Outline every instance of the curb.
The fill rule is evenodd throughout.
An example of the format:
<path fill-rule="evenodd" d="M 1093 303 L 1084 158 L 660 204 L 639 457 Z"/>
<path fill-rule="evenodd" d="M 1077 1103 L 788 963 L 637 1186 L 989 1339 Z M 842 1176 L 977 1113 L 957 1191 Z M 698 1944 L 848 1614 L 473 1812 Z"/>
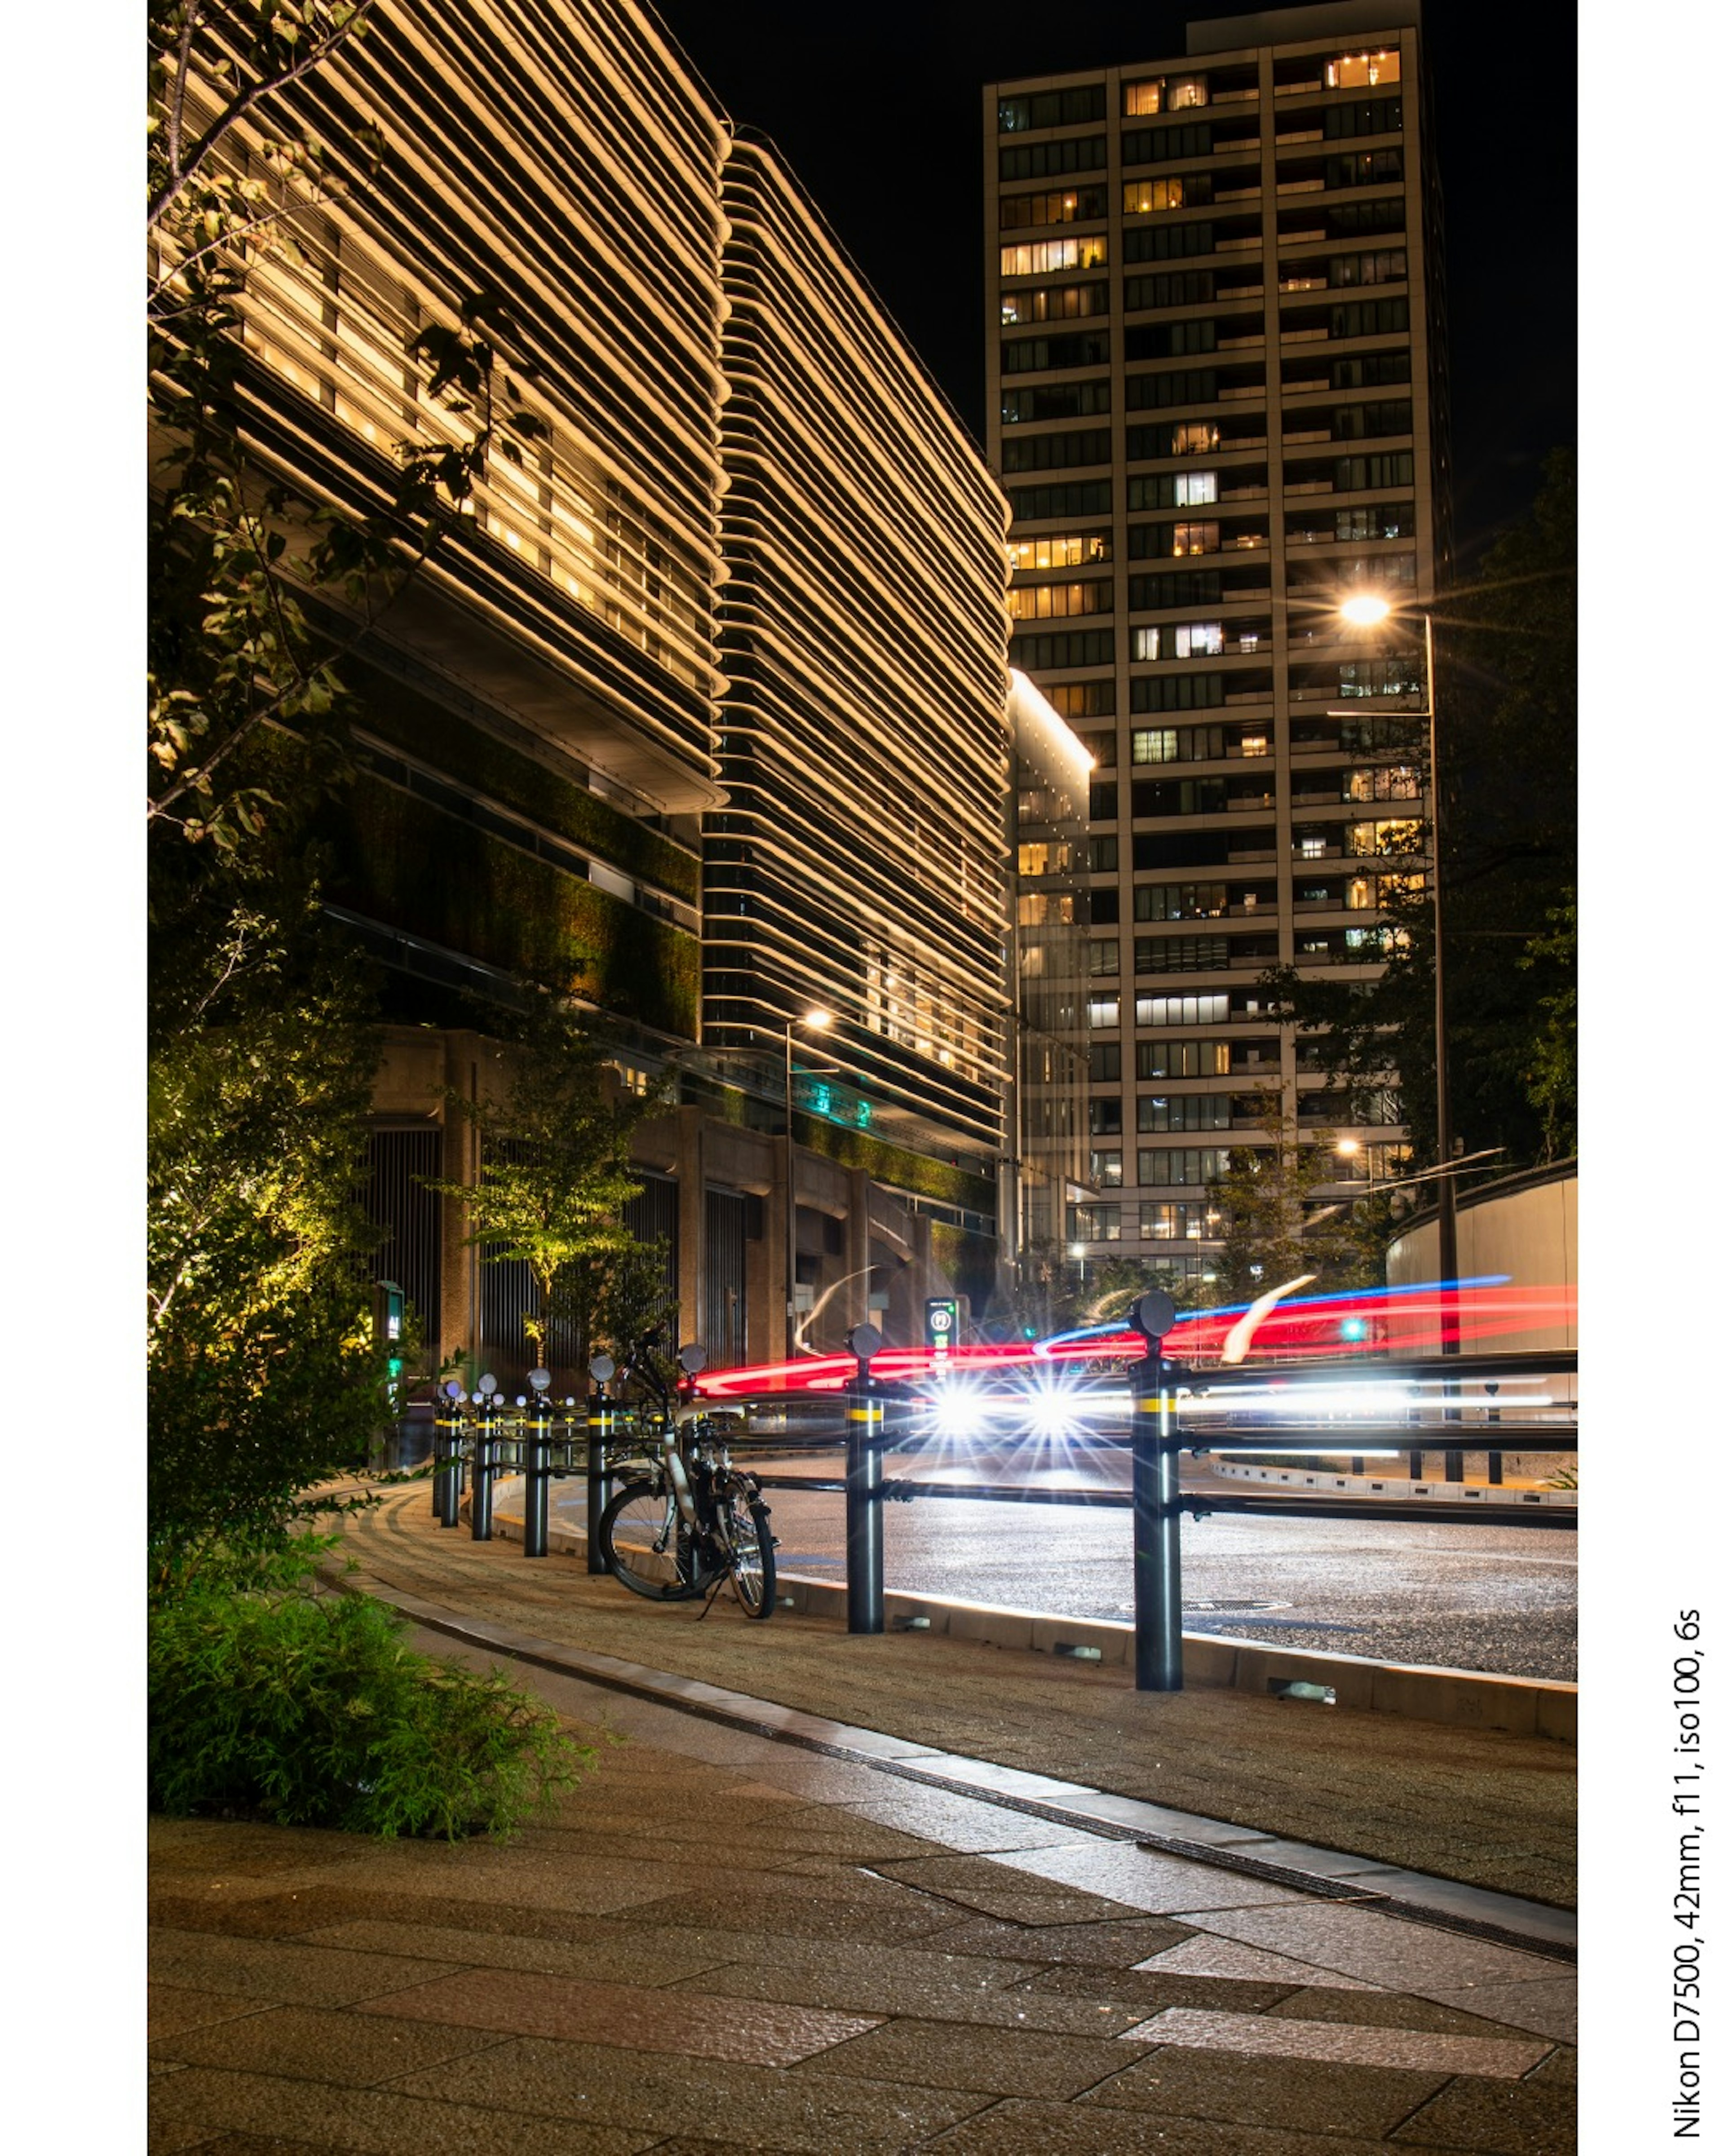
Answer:
<path fill-rule="evenodd" d="M 1579 1686 L 1571 1683 L 1382 1661 L 1209 1634 L 1183 1634 L 1184 1676 L 1189 1685 L 1277 1696 L 1466 1728 L 1538 1737 L 1574 1747 L 1577 1741 Z M 923 1630 L 1009 1650 L 1037 1651 L 1076 1661 L 1127 1665 L 1134 1656 L 1135 1626 L 1120 1620 L 1079 1619 L 889 1590 L 883 1597 L 888 1630 Z M 779 1574 L 781 1604 L 813 1616 L 845 1620 L 848 1610 L 847 1590 L 842 1584 L 791 1573 Z M 503 1509 L 506 1496 L 519 1496 L 524 1485 L 513 1477 L 494 1491 L 493 1532 L 506 1539 L 521 1540 L 525 1519 Z M 552 1521 L 548 1537 L 552 1554 L 585 1557 L 585 1531 Z"/>
<path fill-rule="evenodd" d="M 574 1649 L 459 1614 L 385 1583 L 334 1576 L 329 1584 L 343 1592 L 362 1590 L 421 1625 L 464 1644 L 824 1756 L 850 1761 L 945 1793 L 967 1796 L 1081 1831 L 1294 1888 L 1317 1897 L 1410 1919 L 1574 1965 L 1578 1955 L 1575 1912 L 1154 1804 L 890 1737 L 591 1650 Z"/>

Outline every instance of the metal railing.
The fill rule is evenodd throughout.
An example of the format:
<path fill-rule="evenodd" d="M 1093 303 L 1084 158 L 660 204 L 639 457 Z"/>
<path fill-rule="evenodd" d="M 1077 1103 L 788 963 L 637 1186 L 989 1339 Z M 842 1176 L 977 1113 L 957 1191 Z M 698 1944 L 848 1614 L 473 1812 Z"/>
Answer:
<path fill-rule="evenodd" d="M 1060 1488 L 886 1476 L 888 1452 L 914 1453 L 927 1435 L 916 1426 L 940 1366 L 916 1381 L 883 1382 L 870 1373 L 880 1336 L 866 1325 L 846 1336 L 855 1366 L 842 1386 L 825 1393 L 728 1392 L 709 1406 L 742 1423 L 730 1441 L 768 1454 L 844 1451 L 842 1475 L 752 1471 L 762 1488 L 844 1496 L 848 1631 L 876 1635 L 885 1630 L 885 1504 L 931 1497 L 1112 1508 L 1132 1512 L 1136 1686 L 1144 1691 L 1183 1688 L 1179 1526 L 1219 1514 L 1574 1529 L 1574 1508 L 1527 1491 L 1516 1502 L 1325 1493 L 1316 1489 L 1182 1491 L 1178 1458 L 1233 1451 L 1350 1458 L 1358 1474 L 1368 1452 L 1405 1453 L 1416 1485 L 1426 1450 L 1444 1452 L 1446 1482 L 1461 1484 L 1462 1449 L 1486 1451 L 1490 1480 L 1500 1480 L 1502 1454 L 1572 1454 L 1578 1445 L 1574 1404 L 1542 1393 L 1530 1399 L 1517 1387 L 1574 1377 L 1574 1351 L 1381 1358 L 1194 1369 L 1163 1357 L 1161 1346 L 1176 1317 L 1171 1300 L 1154 1292 L 1140 1297 L 1131 1318 L 1145 1352 L 1128 1369 L 1129 1412 L 1093 1430 L 1092 1443 L 1130 1450 L 1131 1486 Z M 550 1483 L 580 1473 L 587 1478 L 587 1570 L 604 1572 L 596 1532 L 616 1458 L 637 1436 L 634 1411 L 598 1384 L 585 1402 L 552 1400 L 547 1373 L 531 1373 L 531 1394 L 507 1402 L 488 1376 L 468 1395 L 449 1383 L 434 1421 L 431 1503 L 442 1527 L 459 1526 L 465 1490 L 474 1540 L 492 1538 L 494 1485 L 502 1475 L 525 1476 L 524 1554 L 547 1554 Z M 1381 1394 L 1389 1386 L 1433 1388 L 1430 1400 L 1383 1413 Z M 1350 1391 L 1367 1414 L 1350 1411 Z"/>

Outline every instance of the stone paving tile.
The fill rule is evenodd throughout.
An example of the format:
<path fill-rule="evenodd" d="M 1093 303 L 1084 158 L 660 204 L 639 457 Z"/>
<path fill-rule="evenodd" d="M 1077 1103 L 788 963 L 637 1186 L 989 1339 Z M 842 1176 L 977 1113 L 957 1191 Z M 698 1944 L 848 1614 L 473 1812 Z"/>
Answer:
<path fill-rule="evenodd" d="M 148 1985 L 147 2035 L 150 2039 L 170 2035 L 179 2030 L 207 2026 L 263 2010 L 258 1998 L 243 1995 L 196 1990 L 158 1981 Z"/>
<path fill-rule="evenodd" d="M 634 2156 L 660 2138 L 652 2131 L 622 2125 L 590 2126 L 573 2117 L 541 2118 L 520 2111 L 501 2112 L 443 2088 L 423 2094 L 396 2090 L 354 2089 L 279 2076 L 193 2068 L 151 2086 L 149 2146 L 152 2156 L 206 2148 L 221 2130 L 284 2138 L 290 2147 L 304 2143 L 322 2150 L 368 2152 L 368 2156 L 472 2156 L 475 2149 L 506 2148 L 507 2156 Z"/>
<path fill-rule="evenodd" d="M 1129 1919 L 1139 1912 L 1136 1905 L 1115 1901 L 1086 1888 L 1075 1889 L 1058 1881 L 1019 1876 L 1004 1867 L 1004 1860 L 963 1856 L 933 1856 L 875 1866 L 886 1876 L 939 1896 L 950 1902 L 1014 1923 L 1060 1925 L 1086 1922 Z"/>
<path fill-rule="evenodd" d="M 1579 2000 L 1576 1979 L 1570 1977 L 1544 1982 L 1483 1983 L 1456 1988 L 1420 1985 L 1421 1994 L 1517 2029 L 1525 2029 L 1566 2043 L 1575 2043 L 1578 2033 Z"/>
<path fill-rule="evenodd" d="M 1128 2009 L 1128 2021 L 1141 2019 L 1149 2012 L 1169 2006 L 1190 2006 L 1204 2010 L 1256 2013 L 1271 2011 L 1289 1995 L 1286 1986 L 1224 1979 L 1150 1974 L 1131 1969 L 1103 1971 L 1070 1965 L 1043 1971 L 1021 1987 L 1026 1993 L 1111 2002 Z M 1351 1991 L 1337 1996 L 1355 2000 L 1363 1995 Z"/>
<path fill-rule="evenodd" d="M 1263 2058 L 1300 2058 L 1397 2066 L 1440 2074 L 1468 2073 L 1498 2080 L 1517 2080 L 1537 2065 L 1548 2047 L 1538 2039 L 1507 2036 L 1491 2038 L 1399 2030 L 1365 2025 L 1307 2021 L 1176 2008 L 1165 2010 L 1122 2033 L 1128 2040 L 1212 2051 L 1240 2052 Z"/>
<path fill-rule="evenodd" d="M 148 1822 L 147 1850 L 152 1874 L 207 1876 L 213 1870 L 226 1880 L 274 1880 L 284 1872 L 315 1872 L 331 1866 L 365 1861 L 374 1845 L 362 1839 L 319 1829 L 276 1827 L 246 1822 L 170 1819 L 155 1816 Z"/>
<path fill-rule="evenodd" d="M 1485 1984 L 1539 1983 L 1563 1975 L 1561 1966 L 1544 1958 L 1354 1906 L 1319 1904 L 1308 1900 L 1291 1907 L 1222 1909 L 1204 1917 L 1201 1928 L 1309 1962 L 1316 1966 L 1435 1997 L 1439 1989 Z"/>
<path fill-rule="evenodd" d="M 1549 2082 L 1574 2088 L 1577 2083 L 1579 2056 L 1575 2046 L 1560 2044 L 1528 2078 L 1532 2082 Z"/>
<path fill-rule="evenodd" d="M 277 2136 L 261 2136 L 247 2133 L 225 2133 L 196 2144 L 198 2156 L 331 2156 L 333 2143 L 297 2139 L 288 2140 Z"/>
<path fill-rule="evenodd" d="M 888 1793 L 875 1794 L 851 1803 L 845 1808 L 856 1815 L 933 1840 L 952 1850 L 977 1851 L 1045 1846 L 1070 1840 L 1072 1829 L 974 1798 L 902 1783 Z"/>
<path fill-rule="evenodd" d="M 1086 2035 L 1110 2035 L 1143 2016 L 1141 2004 L 1085 1999 L 1065 1999 L 1030 1989 L 1022 1980 L 1036 1974 L 1034 1964 L 911 1948 L 781 1942 L 779 1951 L 758 1963 L 742 1963 L 699 1979 L 699 1989 L 714 1997 L 808 2003 L 882 2017 L 902 2015 Z"/>
<path fill-rule="evenodd" d="M 1276 2017 L 1425 2030 L 1438 2033 L 1499 2037 L 1511 2032 L 1502 2023 L 1412 1994 L 1379 1989 L 1337 1989 L 1331 1978 L 1321 1984 L 1298 1989 L 1269 2010 Z"/>
<path fill-rule="evenodd" d="M 641 1918 L 670 1929 L 732 1930 L 777 1938 L 839 1938 L 886 1943 L 899 1941 L 926 1942 L 935 1933 L 945 1946 L 944 1929 L 955 1913 L 948 1905 L 926 1897 L 906 1895 L 902 1904 L 858 1894 L 775 1890 L 748 1884 L 721 1892 L 685 1894 L 642 1909 Z"/>
<path fill-rule="evenodd" d="M 925 2143 L 922 2156 L 1384 2156 L 1385 2145 L 1379 2138 L 1184 2118 L 1170 2119 L 1166 2114 L 1131 2112 L 1093 2103 L 1067 2105 L 1008 2099 Z M 1423 2156 L 1455 2156 L 1434 2148 L 1423 2151 Z"/>
<path fill-rule="evenodd" d="M 214 1935 L 157 1930 L 149 1935 L 150 1973 L 153 1979 L 187 1989 L 239 1994 L 278 2004 L 335 2005 L 353 2003 L 443 1972 L 425 1959 L 315 1948 L 297 1943 L 234 1939 Z"/>
<path fill-rule="evenodd" d="M 985 2103 L 973 2092 L 947 2092 L 805 2068 L 789 2074 L 701 2060 L 641 2056 L 586 2043 L 526 2039 L 485 2052 L 464 2076 L 461 2095 L 466 2103 L 552 2116 L 565 2132 L 571 2120 L 641 2128 L 659 2140 L 670 2134 L 685 2143 L 809 2152 L 809 2156 L 896 2156 Z M 413 2077 L 403 2088 L 430 2090 L 425 2077 Z M 501 2143 L 509 2156 L 517 2156 L 513 2138 Z"/>
<path fill-rule="evenodd" d="M 805 2069 L 988 2094 L 1070 2098 L 1123 2071 L 1117 2038 L 1065 2035 L 1040 2030 L 1003 2028 L 990 2030 L 904 2017 L 845 2042 Z"/>
<path fill-rule="evenodd" d="M 193 2065 L 359 2087 L 374 2087 L 459 2058 L 498 2040 L 494 2035 L 438 2024 L 301 2007 L 276 2007 L 213 2027 L 185 2030 L 157 2041 L 151 2054 Z"/>
<path fill-rule="evenodd" d="M 1158 2050 L 1089 2092 L 1086 2104 L 1210 2121 L 1357 2136 L 1363 2140 L 1384 2137 L 1446 2085 L 1445 2073 L 1312 2061 L 1275 2060 L 1169 2048 Z"/>
<path fill-rule="evenodd" d="M 1414 2112 L 1391 2135 L 1392 2146 L 1420 2148 L 1430 2144 L 1489 2153 L 1489 2156 L 1572 2156 L 1578 2142 L 1577 2095 L 1572 2087 L 1524 2081 L 1508 2087 L 1471 2078 L 1457 2078 Z"/>
<path fill-rule="evenodd" d="M 744 2007 L 691 1993 L 485 1969 L 457 1973 L 367 2002 L 364 2011 L 521 2035 L 562 2036 L 650 2051 L 765 2066 L 791 2065 L 872 2025 L 869 2017 L 829 2011 L 814 2005 L 766 1999 Z"/>
<path fill-rule="evenodd" d="M 1132 1907 L 1159 1913 L 1187 1914 L 1258 1904 L 1315 1906 L 1296 1890 L 1224 1871 L 1194 1860 L 1143 1851 L 1133 1845 L 1094 1838 L 1041 1850 L 1002 1853 L 997 1861 L 1003 1866 L 1111 1898 Z"/>
<path fill-rule="evenodd" d="M 1353 1989 L 1368 1991 L 1382 1989 L 1357 1978 L 1340 1979 L 1307 1964 L 1239 1942 L 1199 1933 L 1189 1936 L 1183 1942 L 1134 1964 L 1142 1972 L 1151 1974 L 1186 1974 L 1233 1978 L 1259 1982 L 1302 1985 L 1342 1982 Z"/>
<path fill-rule="evenodd" d="M 922 1942 L 945 1953 L 967 1953 L 1124 1971 L 1142 1957 L 1169 1947 L 1191 1935 L 1180 1925 L 1155 1917 L 1127 1917 L 1117 1922 L 1100 1921 L 1067 1925 L 1010 1923 L 987 1917 L 963 1920 Z"/>
<path fill-rule="evenodd" d="M 644 1937 L 621 1928 L 603 1937 L 591 1930 L 551 1938 L 418 1924 L 361 1921 L 305 1934 L 307 1943 L 387 1953 L 424 1955 L 444 1965 L 453 1964 L 654 1986 L 682 1981 L 732 1958 L 722 1953 L 692 1954 L 685 1939 L 657 1930 Z"/>

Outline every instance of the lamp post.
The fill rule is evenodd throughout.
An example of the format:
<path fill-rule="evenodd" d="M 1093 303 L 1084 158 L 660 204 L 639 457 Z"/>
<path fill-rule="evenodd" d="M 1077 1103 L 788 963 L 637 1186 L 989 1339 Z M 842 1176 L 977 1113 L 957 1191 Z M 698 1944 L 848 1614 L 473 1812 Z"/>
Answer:
<path fill-rule="evenodd" d="M 1428 822 L 1430 838 L 1430 891 L 1433 946 L 1434 1055 L 1436 1122 L 1438 1257 L 1442 1353 L 1460 1353 L 1459 1318 L 1455 1292 L 1459 1257 L 1447 1068 L 1439 824 L 1439 798 L 1433 624 L 1430 611 L 1421 608 L 1425 670 L 1429 788 Z M 1377 593 L 1360 592 L 1344 602 L 1338 610 L 1343 619 L 1358 629 L 1378 626 L 1394 611 L 1390 602 Z"/>
<path fill-rule="evenodd" d="M 796 1353 L 796 1194 L 793 1120 L 793 1042 L 798 1025 L 813 1032 L 824 1029 L 833 1023 L 830 1013 L 815 1006 L 804 1011 L 799 1019 L 788 1018 L 784 1029 L 785 1176 L 785 1296 L 786 1327 L 784 1353 L 788 1360 Z"/>

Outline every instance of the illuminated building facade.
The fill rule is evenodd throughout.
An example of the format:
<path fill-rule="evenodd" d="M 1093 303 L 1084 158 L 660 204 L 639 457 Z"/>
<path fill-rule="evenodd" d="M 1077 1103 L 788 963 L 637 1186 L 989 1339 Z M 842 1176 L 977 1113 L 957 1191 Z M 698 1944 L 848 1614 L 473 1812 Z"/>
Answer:
<path fill-rule="evenodd" d="M 707 1045 L 744 1054 L 782 1042 L 786 1024 L 813 1005 L 833 1013 L 819 1047 L 865 1102 L 877 1132 L 938 1150 L 999 1152 L 1005 1061 L 1005 619 L 1002 604 L 1005 504 L 975 448 L 770 146 L 739 138 L 725 161 L 721 451 L 719 768 L 726 802 L 708 819 L 705 858 Z"/>
<path fill-rule="evenodd" d="M 1430 602 L 1449 562 L 1447 409 L 1441 292 L 1441 228 L 1417 5 L 1343 3 L 1190 24 L 1183 55 L 986 90 L 989 453 L 1011 501 L 1013 652 L 1094 754 L 1088 864 L 1089 1202 L 1073 1209 L 1068 1231 L 1091 1255 L 1138 1257 L 1189 1281 L 1204 1274 L 1217 1223 L 1206 1202 L 1230 1138 L 1273 1111 L 1354 1139 L 1337 1178 L 1384 1173 L 1404 1144 L 1394 1098 L 1329 1094 L 1292 1028 L 1273 1024 L 1258 977 L 1274 966 L 1355 981 L 1380 945 L 1380 880 L 1423 874 L 1422 655 L 1342 627 L 1335 607 L 1360 586 Z"/>
<path fill-rule="evenodd" d="M 1034 685 L 1014 669 L 1008 707 L 1014 750 L 1014 915 L 1009 976 L 1015 988 L 1014 1118 L 1016 1155 L 1002 1214 L 1012 1223 L 1014 1251 L 1040 1273 L 1065 1242 L 1068 1208 L 1085 1199 L 1088 1165 L 1088 1068 L 1084 1019 L 1088 978 L 1087 829 L 1091 757 Z"/>
<path fill-rule="evenodd" d="M 974 449 L 772 152 L 743 141 L 649 11 L 629 0 L 578 0 L 550 13 L 510 0 L 381 0 L 366 31 L 291 93 L 337 161 L 361 122 L 382 130 L 384 162 L 294 214 L 296 248 L 247 265 L 247 434 L 252 453 L 309 503 L 384 504 L 397 444 L 456 439 L 464 420 L 425 395 L 406 356 L 415 337 L 489 292 L 500 351 L 536 432 L 521 465 L 495 458 L 470 515 L 341 661 L 359 699 L 360 777 L 333 814 L 328 901 L 385 967 L 391 1025 L 376 1098 L 372 1206 L 391 1237 L 382 1256 L 443 1351 L 475 1346 L 502 1375 L 521 1368 L 521 1281 L 465 1248 L 459 1211 L 424 1192 L 421 1178 L 475 1178 L 475 1140 L 442 1097 L 495 1082 L 499 1054 L 462 989 L 506 1005 L 520 977 L 552 981 L 588 1007 L 626 1086 L 674 1069 L 679 1106 L 642 1136 L 637 1229 L 672 1245 L 685 1331 L 723 1362 L 783 1349 L 787 1248 L 829 1343 L 870 1312 L 906 1339 L 923 1296 L 992 1270 L 1006 1078 L 1004 501 Z M 796 1210 L 786 1204 L 783 1025 L 812 1004 L 829 1009 L 835 1073 L 801 1072 L 791 1120 Z"/>

